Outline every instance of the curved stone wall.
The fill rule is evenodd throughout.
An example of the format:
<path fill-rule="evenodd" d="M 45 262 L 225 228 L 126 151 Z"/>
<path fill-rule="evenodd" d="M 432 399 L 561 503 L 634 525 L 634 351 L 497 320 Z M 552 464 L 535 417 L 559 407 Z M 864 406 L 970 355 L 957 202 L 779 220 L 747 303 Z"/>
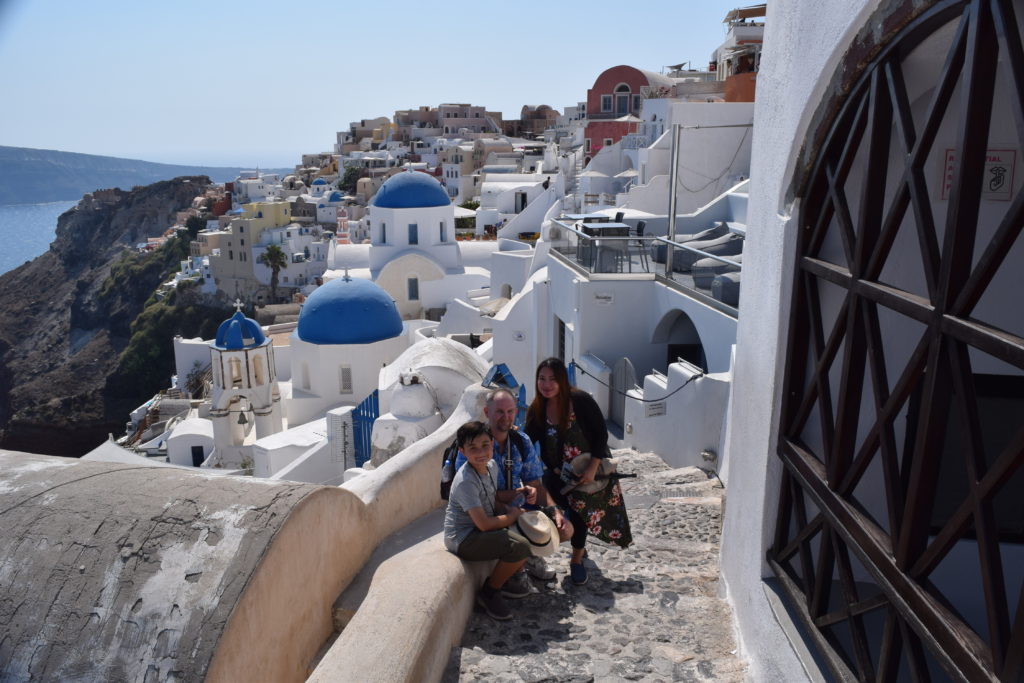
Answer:
<path fill-rule="evenodd" d="M 311 658 L 330 629 L 330 604 L 373 549 L 370 541 L 350 547 L 324 542 L 345 517 L 358 518 L 362 505 L 354 495 L 340 489 L 189 472 L 185 470 L 84 461 L 0 451 L 0 680 L 199 680 L 208 678 L 303 680 Z"/>

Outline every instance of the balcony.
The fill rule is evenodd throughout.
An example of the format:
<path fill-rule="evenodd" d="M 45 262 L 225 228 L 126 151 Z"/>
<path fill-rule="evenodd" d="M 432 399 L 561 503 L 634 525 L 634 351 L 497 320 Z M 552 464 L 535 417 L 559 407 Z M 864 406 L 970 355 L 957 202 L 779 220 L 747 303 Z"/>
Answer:
<path fill-rule="evenodd" d="M 625 136 L 621 139 L 621 147 L 624 149 L 629 149 L 633 150 L 640 149 L 644 149 L 648 147 L 652 144 L 651 138 L 649 135 L 637 133 L 632 133 Z"/>
<path fill-rule="evenodd" d="M 692 297 L 734 318 L 738 317 L 738 303 L 742 256 L 716 254 L 659 236 L 637 235 L 633 227 L 607 222 L 607 216 L 600 216 L 605 223 L 567 219 L 554 220 L 547 236 L 556 257 L 590 280 L 657 280 L 682 291 Z M 618 225 L 626 228 L 625 235 Z"/>

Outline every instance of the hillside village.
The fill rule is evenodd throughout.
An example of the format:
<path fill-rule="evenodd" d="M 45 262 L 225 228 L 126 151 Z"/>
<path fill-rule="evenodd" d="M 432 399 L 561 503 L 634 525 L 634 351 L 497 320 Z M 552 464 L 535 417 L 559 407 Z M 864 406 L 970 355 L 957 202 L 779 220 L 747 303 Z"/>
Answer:
<path fill-rule="evenodd" d="M 691 451 L 716 458 L 728 388 L 729 350 L 735 339 L 750 160 L 754 91 L 763 27 L 756 9 L 727 16 L 728 34 L 703 71 L 675 65 L 661 74 L 622 64 L 599 73 L 585 98 L 561 113 L 547 105 L 524 106 L 517 120 L 469 103 L 425 106 L 351 124 L 337 136 L 332 153 L 307 154 L 286 177 L 254 171 L 199 196 L 168 231 L 169 237 L 187 225 L 197 228 L 188 259 L 162 291 L 187 284 L 252 311 L 262 327 L 243 348 L 223 347 L 224 340 L 175 339 L 175 384 L 133 413 L 122 444 L 180 465 L 225 468 L 320 483 L 339 482 L 368 463 L 375 466 L 436 427 L 467 384 L 481 379 L 489 364 L 502 363 L 515 379 L 528 377 L 547 340 L 557 338 L 558 354 L 580 368 L 578 382 L 599 396 L 625 443 L 650 450 L 674 437 L 644 426 L 652 409 L 642 402 L 642 380 L 655 395 L 669 393 L 680 383 L 695 381 L 691 400 L 704 405 L 705 423 L 687 437 Z M 585 330 L 627 315 L 631 299 L 611 292 L 623 288 L 665 301 L 644 313 L 652 334 L 651 348 L 638 354 L 626 334 L 608 335 L 596 345 Z M 419 358 L 425 340 L 461 343 L 462 350 L 447 347 L 453 374 L 430 398 L 417 382 L 428 381 L 403 353 Z M 333 432 L 323 425 L 336 417 L 357 435 L 341 459 L 328 446 Z M 358 301 L 382 293 L 391 319 L 375 323 Z M 399 391 L 427 395 L 407 416 L 388 411 Z M 228 362 L 263 369 L 260 378 L 223 375 Z M 700 170 L 672 163 L 672 155 L 702 160 Z M 587 274 L 589 282 L 559 281 L 574 270 Z M 583 297 L 594 304 L 571 311 L 564 306 Z M 317 450 L 310 434 L 324 434 Z M 670 200 L 678 218 L 667 219 Z M 238 325 L 254 325 L 238 313 Z M 634 390 L 641 401 L 624 400 Z"/>
<path fill-rule="evenodd" d="M 646 536 L 652 554 L 683 546 L 700 556 L 701 572 L 682 576 L 683 556 L 654 567 L 650 578 L 714 584 L 692 599 L 732 626 L 740 664 L 683 665 L 699 651 L 636 655 L 637 679 L 752 680 L 1019 680 L 1024 674 L 1024 518 L 1019 509 L 1024 477 L 1024 318 L 1011 296 L 1020 289 L 1022 181 L 1012 170 L 1024 139 L 1019 72 L 1024 68 L 1016 3 L 982 0 L 777 2 L 730 11 L 724 41 L 703 67 L 622 65 L 603 70 L 575 104 L 525 105 L 515 119 L 476 104 L 425 105 L 351 123 L 327 152 L 309 153 L 285 176 L 253 170 L 195 197 L 166 233 L 192 232 L 189 257 L 159 295 L 193 287 L 236 308 L 211 339 L 174 337 L 175 373 L 164 390 L 126 417 L 126 430 L 71 465 L 44 457 L 0 452 L 0 490 L 17 498 L 0 571 L 41 605 L 72 583 L 89 604 L 64 609 L 105 663 L 139 678 L 201 675 L 210 680 L 440 680 L 453 645 L 484 642 L 478 630 L 462 639 L 482 573 L 442 549 L 436 533 L 440 457 L 460 424 L 479 417 L 488 388 L 509 387 L 518 397 L 520 422 L 533 392 L 538 361 L 557 356 L 602 409 L 615 451 L 648 473 L 627 504 L 650 516 L 705 514 L 699 545 Z M 60 674 L 88 666 L 61 631 L 38 640 L 40 616 L 0 605 L 19 627 L 0 646 L 14 677 L 34 670 L 37 645 Z M 73 553 L 49 541 L 56 524 L 69 539 L 95 525 L 96 541 Z M 625 606 L 644 563 L 608 591 Z M 85 520 L 49 519 L 43 496 Z M 101 479 L 114 487 L 108 498 L 91 489 Z"/>

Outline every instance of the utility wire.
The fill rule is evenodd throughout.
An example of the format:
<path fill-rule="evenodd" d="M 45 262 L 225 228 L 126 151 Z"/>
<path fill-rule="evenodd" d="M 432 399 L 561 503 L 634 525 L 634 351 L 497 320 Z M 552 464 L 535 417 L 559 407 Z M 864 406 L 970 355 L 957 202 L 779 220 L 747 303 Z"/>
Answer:
<path fill-rule="evenodd" d="M 739 154 L 742 149 L 750 129 L 748 127 L 744 132 L 734 153 L 731 160 L 727 164 L 718 176 L 710 179 L 706 184 L 698 188 L 691 188 L 685 185 L 681 178 L 677 179 L 677 184 L 684 189 L 692 193 L 699 192 L 720 180 L 731 169 Z M 707 176 L 693 169 L 683 166 L 683 169 L 694 174 L 707 178 Z M 745 126 L 734 126 L 736 127 L 747 127 Z"/>
<path fill-rule="evenodd" d="M 589 376 L 603 386 L 616 393 L 632 400 L 644 403 L 651 403 L 663 401 L 672 396 L 680 391 L 693 381 L 706 375 L 703 371 L 691 377 L 682 385 L 665 396 L 657 399 L 649 399 L 639 398 L 632 396 L 627 393 L 614 388 L 604 382 L 596 376 L 586 371 L 577 363 L 573 359 L 572 363 L 581 373 Z"/>

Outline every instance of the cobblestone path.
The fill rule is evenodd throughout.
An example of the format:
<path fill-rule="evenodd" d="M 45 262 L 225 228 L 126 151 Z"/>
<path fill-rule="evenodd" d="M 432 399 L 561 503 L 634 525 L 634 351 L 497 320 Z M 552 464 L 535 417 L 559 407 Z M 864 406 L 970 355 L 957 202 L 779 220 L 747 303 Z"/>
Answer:
<path fill-rule="evenodd" d="M 621 459 L 619 472 L 638 472 L 639 478 L 621 480 L 635 543 L 626 551 L 588 538 L 590 580 L 584 587 L 574 586 L 568 576 L 568 543 L 548 561 L 559 573 L 551 583 L 534 582 L 535 594 L 508 602 L 515 615 L 511 621 L 497 623 L 477 608 L 469 621 L 461 644 L 452 650 L 443 681 L 551 682 L 618 681 L 744 681 L 746 664 L 736 654 L 731 607 L 718 597 L 718 549 L 724 491 L 717 478 L 696 468 L 669 469 L 658 456 L 621 449 L 613 454 Z"/>

